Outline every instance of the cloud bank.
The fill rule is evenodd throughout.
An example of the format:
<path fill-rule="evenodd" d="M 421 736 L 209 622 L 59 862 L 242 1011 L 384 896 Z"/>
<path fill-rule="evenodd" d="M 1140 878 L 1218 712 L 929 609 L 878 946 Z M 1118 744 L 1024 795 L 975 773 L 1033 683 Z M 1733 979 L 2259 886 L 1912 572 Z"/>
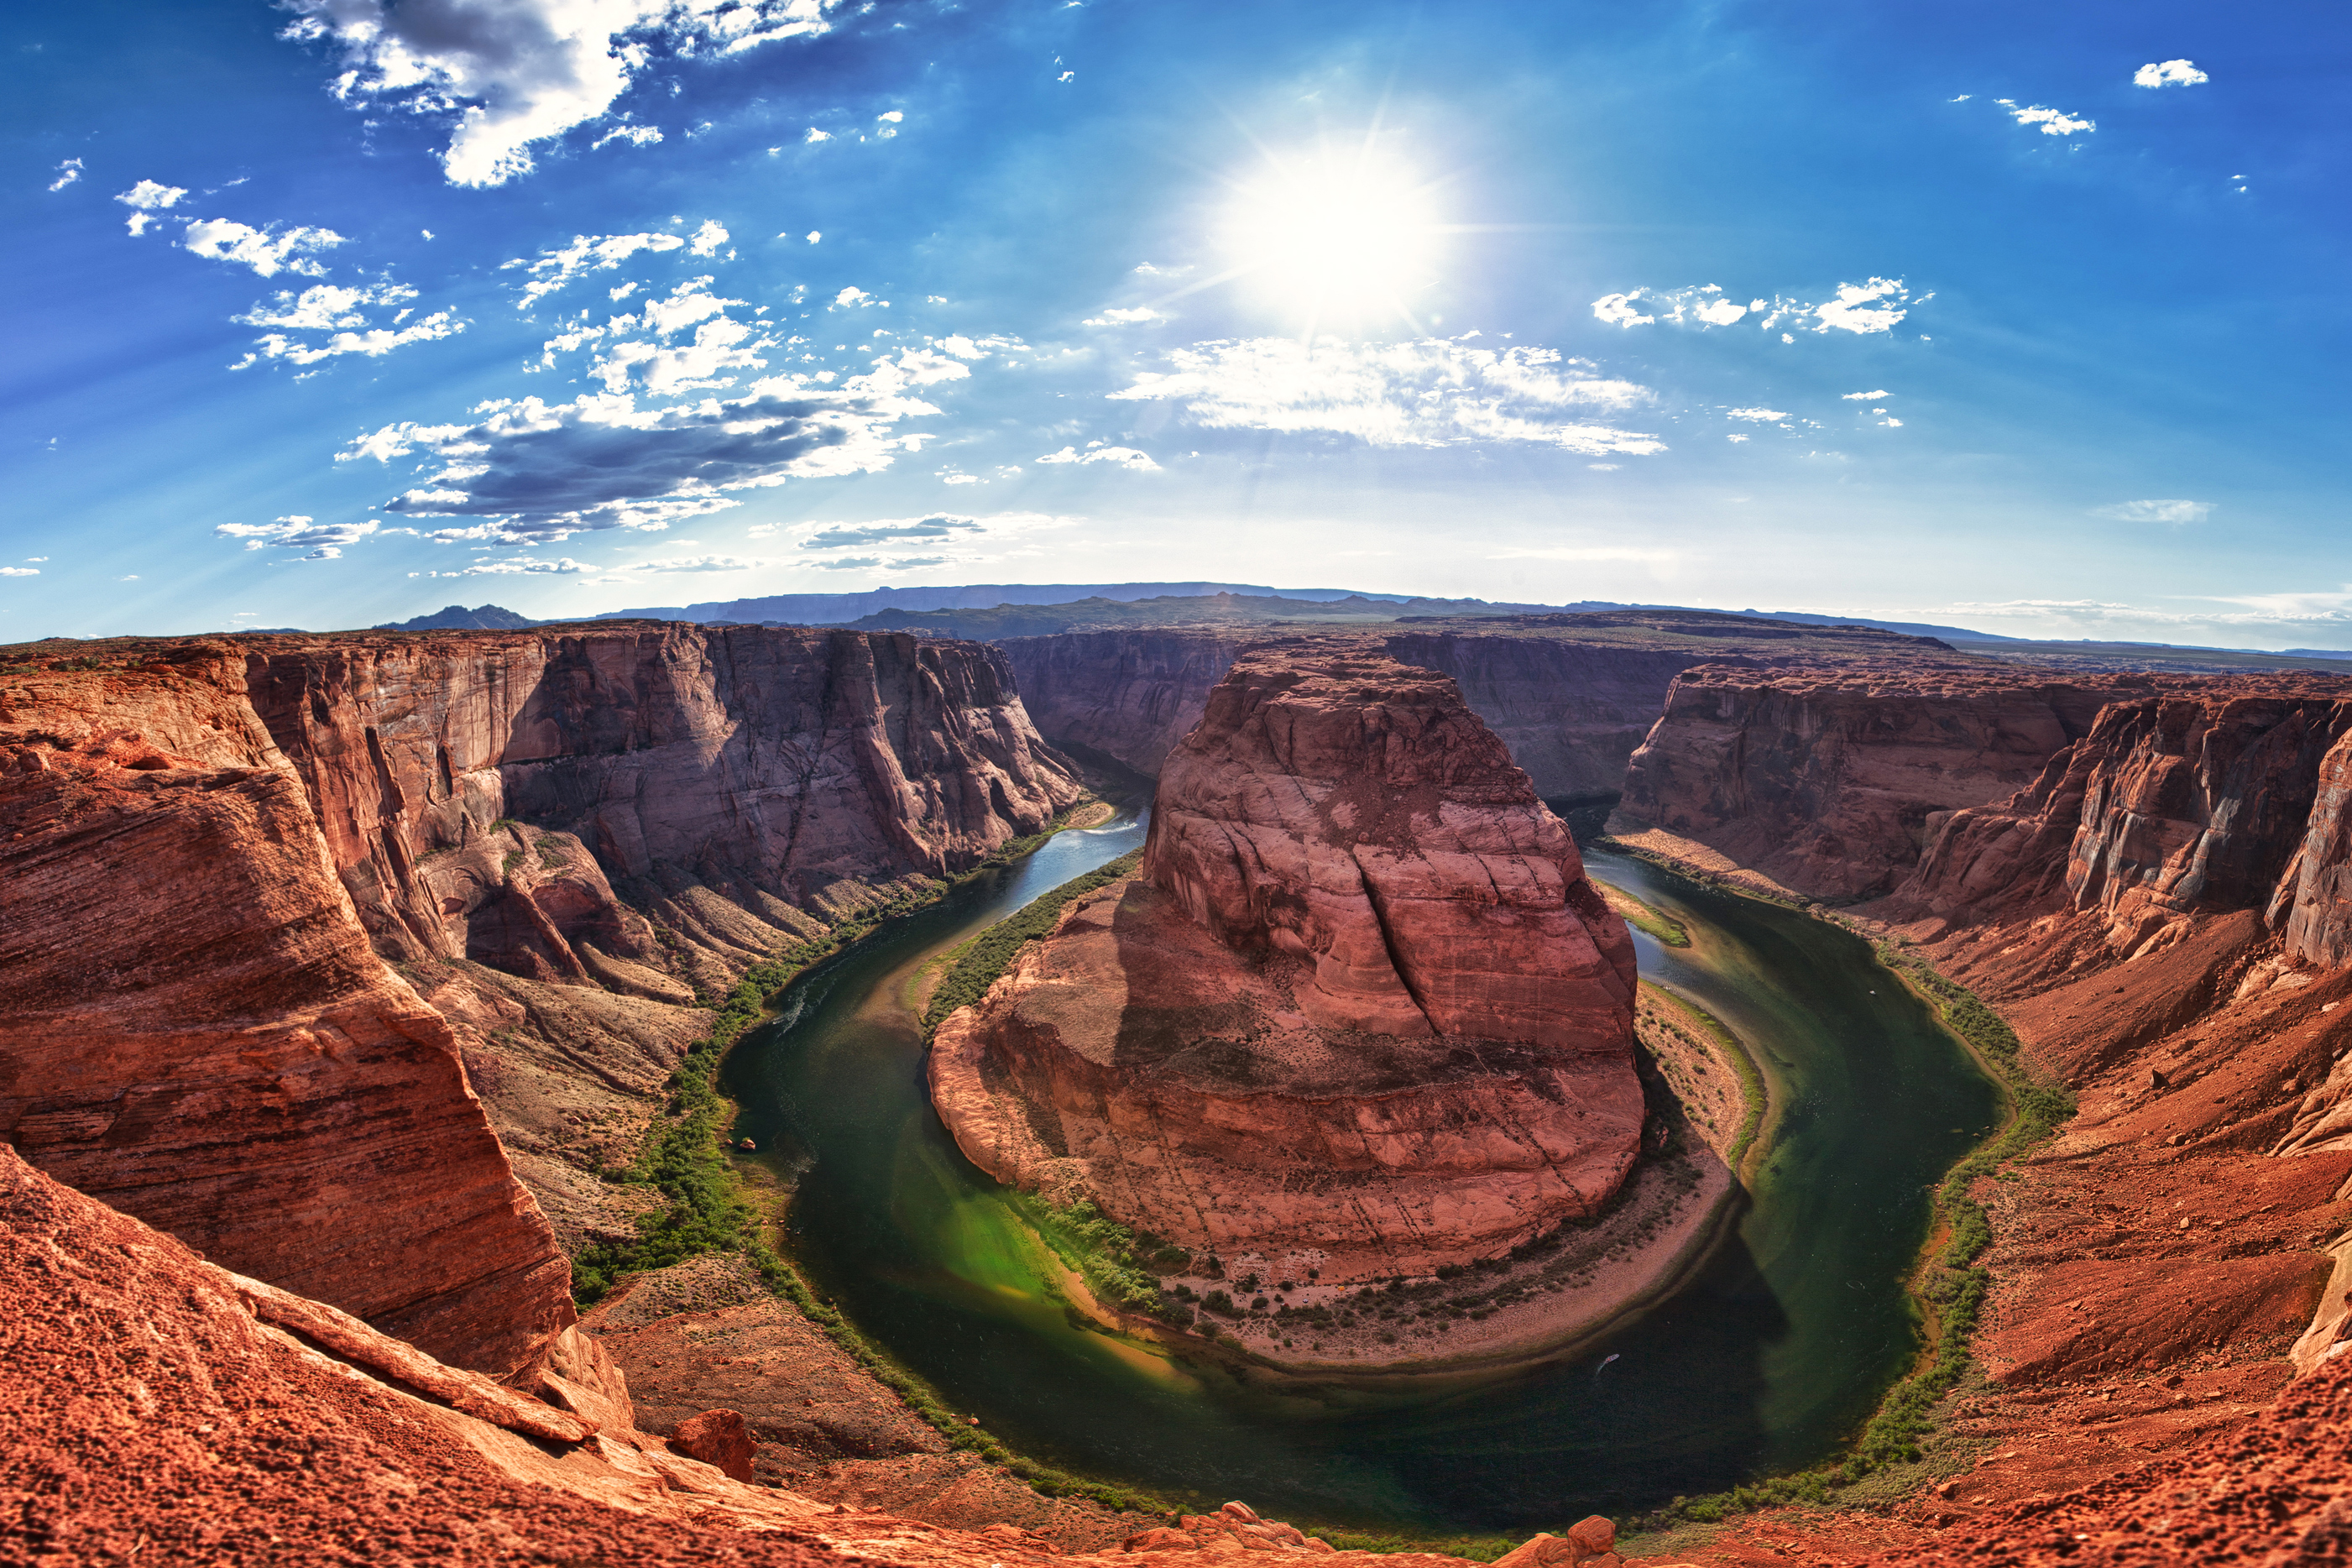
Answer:
<path fill-rule="evenodd" d="M 282 0 L 297 17 L 283 36 L 332 47 L 345 68 L 332 84 L 337 98 L 354 106 L 379 104 L 441 121 L 451 129 L 441 160 L 448 182 L 466 186 L 497 186 L 534 168 L 533 146 L 604 117 L 640 73 L 659 58 L 731 54 L 778 39 L 823 34 L 844 0 L 499 0 L 496 5 L 449 0 Z"/>
<path fill-rule="evenodd" d="M 1586 454 L 1652 454 L 1664 448 L 1654 437 L 1568 417 L 1589 411 L 1618 411 L 1649 400 L 1647 389 L 1625 381 L 1601 378 L 1588 365 L 1543 348 L 1484 349 L 1455 340 L 1431 339 L 1389 344 L 1266 339 L 1202 343 L 1170 353 L 1171 371 L 1139 374 L 1132 385 L 1108 395 L 1115 400 L 1178 402 L 1191 424 L 1212 429 L 1253 429 L 1343 436 L 1377 447 L 1433 447 L 1476 442 L 1534 443 Z"/>

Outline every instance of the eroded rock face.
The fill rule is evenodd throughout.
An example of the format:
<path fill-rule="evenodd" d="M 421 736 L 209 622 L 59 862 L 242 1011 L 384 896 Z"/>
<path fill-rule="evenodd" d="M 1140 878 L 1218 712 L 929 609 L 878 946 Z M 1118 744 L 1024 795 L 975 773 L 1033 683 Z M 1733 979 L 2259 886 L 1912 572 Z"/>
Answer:
<path fill-rule="evenodd" d="M 961 870 L 1011 837 L 1034 831 L 1080 794 L 1066 767 L 1036 742 L 1002 655 L 979 645 L 925 642 L 905 635 L 630 623 L 521 631 L 256 638 L 247 674 L 254 708 L 309 784 L 336 867 L 381 949 L 394 958 L 473 958 L 530 978 L 584 982 L 611 962 L 644 966 L 657 956 L 655 921 L 738 969 L 897 877 Z"/>
<path fill-rule="evenodd" d="M 1312 1255 L 1326 1284 L 1408 1273 L 1495 1254 L 1604 1203 L 1631 1170 L 1644 1112 L 1631 1062 L 1634 962 L 1629 933 L 1586 881 L 1573 843 L 1447 679 L 1385 659 L 1310 646 L 1253 652 L 1226 677 L 1163 773 L 1142 874 L 1074 901 L 1051 938 L 1028 949 L 982 1006 L 959 1012 L 939 1030 L 930 1068 L 935 1101 L 967 1153 L 1003 1180 L 1030 1188 L 1083 1189 L 1118 1218 L 1200 1248 Z"/>
<path fill-rule="evenodd" d="M 1780 669 L 1703 665 L 1677 677 L 1657 724 L 1628 763 L 1620 817 L 1691 838 L 1798 891 L 1843 902 L 1887 893 L 1908 874 L 1953 812 L 2003 798 L 2032 784 L 2049 760 L 2087 731 L 2106 703 L 2151 690 L 2151 677 L 2053 675 L 2007 667 L 1929 661 L 1857 660 Z"/>
<path fill-rule="evenodd" d="M 54 706 L 12 700 L 0 743 L 0 865 L 9 893 L 0 929 L 0 1134 L 47 1173 L 187 1241 L 227 1267 L 343 1308 L 447 1361 L 506 1372 L 572 1321 L 568 1268 L 538 1209 L 514 1179 L 464 1075 L 450 1026 L 375 955 L 329 862 L 299 779 L 236 721 L 235 695 L 200 679 L 137 675 L 84 682 Z M 77 727 L 79 712 L 117 721 Z M 172 754 L 143 735 L 198 754 Z"/>
<path fill-rule="evenodd" d="M 462 1363 L 511 1370 L 572 1320 L 565 1258 L 492 1134 L 495 1126 L 562 1220 L 567 1243 L 633 1233 L 635 1215 L 593 1173 L 630 1157 L 668 1072 L 709 1023 L 696 993 L 722 994 L 748 966 L 903 881 L 961 868 L 1077 797 L 1079 786 L 1029 728 L 997 654 L 901 637 L 634 625 L 506 632 L 192 639 L 118 645 L 57 668 L 0 679 L 0 1131 L 38 1165 L 262 1279 L 331 1303 Z"/>

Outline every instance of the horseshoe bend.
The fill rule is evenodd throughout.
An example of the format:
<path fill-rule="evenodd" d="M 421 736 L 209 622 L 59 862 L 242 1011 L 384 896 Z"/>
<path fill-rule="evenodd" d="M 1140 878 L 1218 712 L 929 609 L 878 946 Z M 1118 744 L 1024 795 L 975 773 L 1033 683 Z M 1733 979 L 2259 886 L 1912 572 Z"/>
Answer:
<path fill-rule="evenodd" d="M 1769 1243 L 1834 1083 L 1771 1032 L 1843 985 L 1820 1060 L 1885 1072 L 1889 1106 L 1920 1070 L 1868 1021 L 1909 1017 L 2018 1109 L 1947 1133 L 1939 1100 L 1903 1133 L 1931 1179 L 2007 1123 L 1951 1186 L 1891 1205 L 1893 1355 L 1861 1372 L 1798 1368 L 1862 1402 L 1751 1510 L 1703 1519 L 1628 1489 L 1602 1519 L 1495 1512 L 1517 1563 L 1741 1562 L 1802 1550 L 1832 1562 L 2159 1561 L 2182 1534 L 2292 1553 L 2350 1488 L 2342 1329 L 2352 1176 L 2341 810 L 2352 680 L 2031 667 L 1889 634 L 1808 640 L 1698 615 L 1415 628 L 1083 632 L 991 644 L 889 632 L 619 621 L 496 631 L 251 636 L 15 647 L 0 677 L 0 1123 L 11 1547 L 31 1561 L 265 1561 L 288 1542 L 425 1560 L 1007 1562 L 1238 1550 L 1359 1555 L 1349 1521 L 1168 1498 L 1014 1407 L 961 1410 L 958 1355 L 859 1321 L 866 1295 L 793 1249 L 832 1186 L 820 1102 L 799 1104 L 803 1156 L 720 1060 L 779 1059 L 842 984 L 926 1085 L 952 1147 L 964 1236 L 987 1208 L 1003 1272 L 936 1259 L 938 1290 L 1039 1368 L 1063 1353 L 1129 1367 L 1138 1410 L 1231 1386 L 1216 1430 L 1296 1440 L 1256 1400 L 1445 1375 L 1496 1413 L 1527 1386 L 1607 1390 L 1736 1273 L 1780 1281 Z M 1565 779 L 1620 778 L 1609 834 L 1580 845 L 1515 753 Z M 962 975 L 975 986 L 920 1045 L 918 994 Z M 1137 859 L 1093 875 L 1129 833 L 1101 792 L 1150 810 Z M 1771 1335 L 1808 1333 L 1804 1289 L 1783 1283 Z M 916 1124 L 882 1165 L 942 1170 Z M 1924 1418 L 1885 1427 L 1887 1385 L 1919 1388 Z M 1780 951 L 1816 954 L 1820 976 L 1738 968 Z M 1107 771 L 1129 745 L 1156 780 Z"/>

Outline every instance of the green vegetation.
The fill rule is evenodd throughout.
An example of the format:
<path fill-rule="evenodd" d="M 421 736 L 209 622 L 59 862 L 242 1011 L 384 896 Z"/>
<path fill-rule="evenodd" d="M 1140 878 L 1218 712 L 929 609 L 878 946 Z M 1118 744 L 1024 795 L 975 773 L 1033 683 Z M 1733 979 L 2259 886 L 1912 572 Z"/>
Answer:
<path fill-rule="evenodd" d="M 624 1275 L 672 1266 L 704 1253 L 740 1253 L 774 1293 L 785 1300 L 956 1447 L 1003 1468 L 1044 1495 L 1081 1497 L 1117 1510 L 1164 1515 L 1172 1510 L 1167 1500 L 1135 1489 L 1077 1477 L 1017 1455 L 950 1408 L 926 1382 L 896 1363 L 816 1293 L 761 1233 L 765 1216 L 751 1200 L 721 1142 L 735 1110 L 717 1088 L 716 1079 L 728 1049 L 767 1017 L 772 998 L 800 976 L 867 936 L 886 921 L 933 903 L 958 881 L 1030 853 L 1066 824 L 1060 819 L 1040 833 L 1007 843 L 980 865 L 947 883 L 921 878 L 893 897 L 875 901 L 819 937 L 793 944 L 751 970 L 716 1005 L 712 1031 L 691 1049 L 668 1081 L 665 1112 L 632 1166 L 604 1172 L 606 1180 L 652 1186 L 668 1201 L 663 1212 L 641 1217 L 636 1238 L 587 1247 L 573 1262 L 574 1300 L 583 1309 L 604 1297 Z M 1124 1300 L 1115 1289 L 1132 1276 L 1135 1249 L 1155 1247 L 1084 1206 L 1053 1213 L 1051 1234 L 1092 1263 L 1079 1269 L 1090 1283 Z M 1079 892 L 1109 878 L 1097 875 L 1065 885 Z"/>
<path fill-rule="evenodd" d="M 1022 947 L 1049 932 L 1068 901 L 1132 873 L 1141 858 L 1139 848 L 1039 897 L 1013 916 L 985 931 L 948 954 L 947 971 L 935 992 L 923 1021 L 927 1035 L 957 1008 L 978 1002 L 992 984 L 1004 973 Z"/>
<path fill-rule="evenodd" d="M 1725 1162 L 1736 1173 L 1740 1171 L 1761 1130 L 1769 1101 L 1769 1090 L 1758 1062 L 1728 1026 L 1687 997 L 1645 980 L 1641 984 L 1667 1005 L 1693 1018 L 1698 1026 L 1714 1036 L 1716 1056 L 1731 1063 L 1740 1086 L 1745 1109 L 1742 1123 Z"/>
<path fill-rule="evenodd" d="M 1012 1205 L 1066 1266 L 1081 1277 L 1097 1298 L 1137 1312 L 1188 1322 L 1192 1314 L 1163 1298 L 1158 1278 L 1188 1268 L 1192 1256 L 1188 1250 L 1153 1236 L 1133 1232 L 1100 1212 L 1091 1202 L 1082 1200 L 1067 1207 L 1057 1207 L 1035 1195 L 1014 1191 L 1005 1194 Z"/>
<path fill-rule="evenodd" d="M 1691 944 L 1688 931 L 1679 921 L 1614 885 L 1594 879 L 1594 883 L 1610 907 L 1630 924 L 1668 947 L 1685 948 Z"/>
<path fill-rule="evenodd" d="M 1679 1523 L 1713 1523 L 1738 1513 L 1789 1504 L 1823 1505 L 1861 1500 L 1855 1490 L 1866 1477 L 1921 1462 L 1937 1426 L 1937 1406 L 1948 1393 L 1979 1373 L 1969 1350 L 1993 1278 L 1979 1260 L 1993 1240 L 1990 1216 L 1970 1191 L 1977 1179 L 2011 1177 L 2001 1167 L 2055 1133 L 2076 1111 L 2072 1091 L 2035 1079 L 2022 1062 L 2018 1037 L 1990 1006 L 1901 945 L 1877 943 L 1876 957 L 1921 997 L 2004 1089 L 2012 1112 L 2005 1128 L 1954 1166 L 1935 1194 L 1935 1220 L 1943 1243 L 1923 1265 L 1914 1289 L 1931 1314 L 1934 1341 L 1916 1370 L 1891 1387 L 1843 1459 L 1808 1471 L 1765 1479 L 1710 1496 L 1681 1499 L 1626 1526 L 1627 1531 L 1664 1530 Z M 1729 891 L 1748 893 L 1735 885 L 1718 884 Z"/>

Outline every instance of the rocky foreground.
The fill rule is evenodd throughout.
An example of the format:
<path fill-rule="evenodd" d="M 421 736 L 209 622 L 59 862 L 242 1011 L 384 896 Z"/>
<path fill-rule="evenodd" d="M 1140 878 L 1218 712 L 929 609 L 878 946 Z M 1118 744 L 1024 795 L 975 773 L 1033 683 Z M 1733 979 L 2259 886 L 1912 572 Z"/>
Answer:
<path fill-rule="evenodd" d="M 1249 652 L 1213 690 L 1201 723 L 1167 761 L 1141 872 L 1077 900 L 983 1001 L 941 1025 L 930 1062 L 934 1100 L 967 1155 L 1008 1184 L 1093 1201 L 1116 1218 L 1309 1300 L 1334 1288 L 1493 1259 L 1564 1223 L 1592 1216 L 1624 1184 L 1641 1142 L 1645 1104 L 1633 1068 L 1633 961 L 1630 933 L 1585 878 L 1574 843 L 1449 679 L 1375 656 L 1306 644 Z"/>

